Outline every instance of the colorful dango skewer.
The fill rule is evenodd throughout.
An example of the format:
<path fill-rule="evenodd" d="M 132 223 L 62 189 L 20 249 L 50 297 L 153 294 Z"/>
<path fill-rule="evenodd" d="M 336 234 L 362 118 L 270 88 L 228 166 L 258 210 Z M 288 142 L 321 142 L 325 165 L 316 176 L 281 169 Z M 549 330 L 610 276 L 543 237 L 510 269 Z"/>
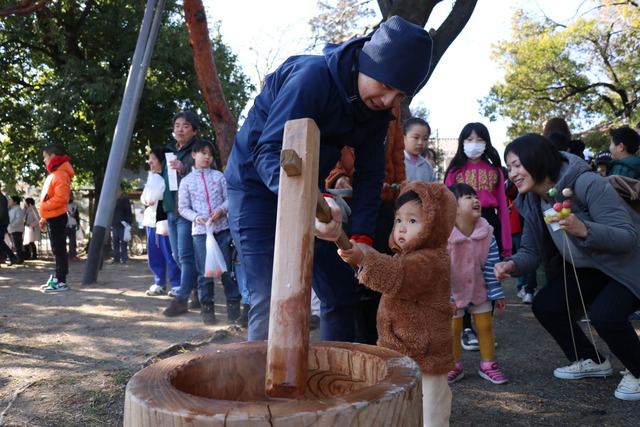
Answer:
<path fill-rule="evenodd" d="M 566 200 L 561 203 L 559 202 L 554 203 L 553 208 L 556 213 L 555 216 L 560 219 L 567 217 L 571 214 L 571 208 L 572 204 L 571 200 Z M 573 193 L 570 188 L 565 188 L 562 192 L 563 196 L 567 197 L 571 197 Z M 549 196 L 555 198 L 558 194 L 558 190 L 555 188 L 551 188 L 548 192 Z M 549 224 L 549 219 L 553 216 L 547 215 L 544 219 L 545 223 Z"/>

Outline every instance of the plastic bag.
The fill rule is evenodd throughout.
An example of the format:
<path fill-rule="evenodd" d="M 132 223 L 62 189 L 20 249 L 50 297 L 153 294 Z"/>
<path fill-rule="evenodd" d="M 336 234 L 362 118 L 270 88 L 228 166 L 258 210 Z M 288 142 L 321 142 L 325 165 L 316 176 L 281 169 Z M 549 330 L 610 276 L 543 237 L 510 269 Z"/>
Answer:
<path fill-rule="evenodd" d="M 35 238 L 35 226 L 26 226 L 25 229 L 23 243 L 25 245 L 37 241 Z"/>
<path fill-rule="evenodd" d="M 131 226 L 127 225 L 125 225 L 124 228 L 123 241 L 127 242 L 131 241 L 132 238 L 131 233 Z"/>
<path fill-rule="evenodd" d="M 84 233 L 81 227 L 77 227 L 79 228 L 76 231 L 76 240 L 83 240 L 84 238 Z"/>
<path fill-rule="evenodd" d="M 206 248 L 205 271 L 205 277 L 211 278 L 220 276 L 227 271 L 226 264 L 224 257 L 215 239 L 213 232 L 213 223 L 207 223 L 206 228 Z"/>
<path fill-rule="evenodd" d="M 164 180 L 160 174 L 154 173 L 150 171 L 148 177 L 147 181 L 144 187 L 143 192 L 141 196 L 141 200 L 144 204 L 148 205 L 155 204 L 163 198 L 163 194 L 165 189 L 165 185 Z"/>
<path fill-rule="evenodd" d="M 168 221 L 169 220 L 161 220 L 156 223 L 156 234 L 165 236 L 169 236 Z"/>

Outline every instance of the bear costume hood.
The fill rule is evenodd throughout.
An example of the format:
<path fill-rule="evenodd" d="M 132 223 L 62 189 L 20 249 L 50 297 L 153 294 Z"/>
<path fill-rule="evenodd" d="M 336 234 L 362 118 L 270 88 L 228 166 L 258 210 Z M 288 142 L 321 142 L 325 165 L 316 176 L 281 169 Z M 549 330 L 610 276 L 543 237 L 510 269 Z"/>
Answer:
<path fill-rule="evenodd" d="M 420 181 L 405 181 L 402 185 L 402 189 L 399 197 L 410 191 L 415 192 L 420 199 L 425 227 L 417 238 L 405 244 L 401 250 L 394 238 L 393 231 L 389 237 L 389 246 L 395 253 L 402 254 L 412 252 L 419 249 L 433 249 L 446 247 L 457 217 L 457 202 L 453 193 L 443 183 L 428 183 Z"/>

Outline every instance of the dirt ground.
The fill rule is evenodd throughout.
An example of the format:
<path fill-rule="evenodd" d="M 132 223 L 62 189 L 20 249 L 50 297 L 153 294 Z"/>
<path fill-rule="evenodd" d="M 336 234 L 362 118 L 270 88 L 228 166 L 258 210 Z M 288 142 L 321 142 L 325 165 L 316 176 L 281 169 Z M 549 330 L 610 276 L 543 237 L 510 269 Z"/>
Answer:
<path fill-rule="evenodd" d="M 52 272 L 53 264 L 50 259 L 27 261 L 26 266 L 0 267 L 0 426 L 122 426 L 126 383 L 133 374 L 154 361 L 211 344 L 246 340 L 246 330 L 226 322 L 222 289 L 216 289 L 218 325 L 204 326 L 197 311 L 170 320 L 160 314 L 170 300 L 166 297 L 148 297 L 143 293 L 153 281 L 144 257 L 137 257 L 125 265 L 105 264 L 98 277 L 98 285 L 80 286 L 85 260 L 71 263 L 68 281 L 72 289 L 67 292 L 45 295 L 38 290 Z M 615 374 L 609 378 L 566 381 L 553 378 L 553 368 L 567 363 L 559 349 L 534 319 L 529 306 L 520 304 L 511 281 L 505 284 L 508 306 L 506 311 L 495 315 L 496 357 L 501 367 L 511 378 L 507 385 L 493 385 L 480 378 L 475 371 L 480 353 L 463 351 L 462 360 L 466 368 L 466 377 L 453 385 L 452 426 L 611 426 L 638 425 L 640 418 L 640 402 L 624 402 L 613 397 L 613 392 L 620 379 L 621 362 L 612 357 Z M 599 339 L 597 344 L 608 354 L 606 347 Z M 640 333 L 640 322 L 635 322 L 636 331 Z M 318 339 L 317 330 L 310 338 Z"/>

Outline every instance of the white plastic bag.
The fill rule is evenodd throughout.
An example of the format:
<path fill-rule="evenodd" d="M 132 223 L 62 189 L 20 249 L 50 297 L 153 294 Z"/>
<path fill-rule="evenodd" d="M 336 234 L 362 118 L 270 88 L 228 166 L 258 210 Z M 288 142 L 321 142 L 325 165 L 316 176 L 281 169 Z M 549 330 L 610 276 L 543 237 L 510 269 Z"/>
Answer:
<path fill-rule="evenodd" d="M 165 185 L 164 180 L 161 175 L 150 171 L 148 175 L 148 178 L 143 190 L 141 197 L 141 201 L 146 205 L 157 204 L 158 200 L 163 199 L 163 194 L 165 189 Z"/>
<path fill-rule="evenodd" d="M 211 278 L 220 276 L 227 271 L 226 264 L 224 257 L 215 239 L 213 232 L 213 223 L 207 223 L 206 228 L 206 248 L 205 271 L 205 277 Z"/>
<path fill-rule="evenodd" d="M 165 236 L 169 236 L 168 221 L 169 220 L 161 220 L 156 223 L 156 234 Z"/>
<path fill-rule="evenodd" d="M 131 233 L 131 226 L 126 224 L 126 222 L 122 221 L 124 228 L 123 241 L 127 242 L 131 241 L 132 238 Z"/>

